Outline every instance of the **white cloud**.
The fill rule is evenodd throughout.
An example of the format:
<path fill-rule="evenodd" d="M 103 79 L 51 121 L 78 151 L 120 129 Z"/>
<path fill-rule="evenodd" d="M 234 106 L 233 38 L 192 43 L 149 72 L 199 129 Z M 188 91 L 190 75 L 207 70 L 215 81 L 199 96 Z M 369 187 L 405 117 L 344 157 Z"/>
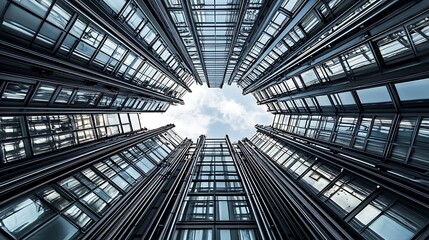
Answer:
<path fill-rule="evenodd" d="M 143 125 L 151 129 L 171 123 L 176 125 L 175 130 L 180 136 L 195 139 L 202 134 L 207 135 L 217 122 L 227 126 L 225 130 L 231 138 L 240 139 L 244 137 L 248 137 L 255 132 L 254 124 L 270 124 L 273 116 L 265 110 L 265 106 L 257 106 L 253 96 L 242 96 L 240 90 L 229 87 L 227 95 L 224 89 L 210 89 L 205 86 L 196 85 L 192 87 L 192 93 L 187 93 L 184 98 L 185 105 L 171 106 L 166 113 L 144 113 L 141 115 Z"/>

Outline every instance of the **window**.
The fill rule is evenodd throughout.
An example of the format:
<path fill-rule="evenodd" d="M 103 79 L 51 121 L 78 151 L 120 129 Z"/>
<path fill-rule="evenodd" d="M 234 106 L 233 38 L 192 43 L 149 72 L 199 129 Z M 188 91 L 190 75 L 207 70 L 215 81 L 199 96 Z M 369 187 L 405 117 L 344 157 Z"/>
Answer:
<path fill-rule="evenodd" d="M 375 69 L 378 67 L 375 63 L 375 59 L 373 55 L 371 50 L 367 44 L 366 44 L 351 50 L 343 55 L 343 59 L 347 61 L 348 65 L 353 71 L 353 73 L 357 74 L 358 73 L 365 73 L 370 70 Z"/>
<path fill-rule="evenodd" d="M 306 184 L 310 189 L 311 190 L 317 193 L 323 190 L 330 182 L 334 180 L 334 178 L 341 172 L 337 168 L 327 164 L 317 164 L 313 166 L 312 166 L 308 172 L 300 179 L 300 181 Z"/>
<path fill-rule="evenodd" d="M 55 86 L 45 84 L 41 84 L 36 91 L 36 92 L 32 100 L 32 101 L 37 102 L 49 102 L 56 88 Z"/>
<path fill-rule="evenodd" d="M 338 179 L 332 187 L 327 189 L 320 198 L 333 210 L 338 214 L 343 217 L 352 211 L 363 201 L 376 189 L 375 185 L 362 179 L 352 176 L 354 175 L 347 174 L 347 175 Z"/>
<path fill-rule="evenodd" d="M 353 96 L 351 92 L 342 92 L 340 93 L 332 94 L 331 97 L 333 100 L 338 110 L 342 110 L 355 109 L 357 108 L 356 103 Z"/>
<path fill-rule="evenodd" d="M 259 239 L 256 237 L 255 230 L 253 229 L 220 229 L 219 231 L 218 229 L 219 239 L 226 240 L 233 240 L 231 239 L 238 240 L 254 240 Z"/>
<path fill-rule="evenodd" d="M 192 197 L 187 197 L 187 199 L 185 205 L 186 206 L 184 211 L 185 211 L 181 218 L 182 221 L 205 221 L 209 220 L 213 221 L 214 219 L 214 200 L 212 196 L 190 196 Z"/>
<path fill-rule="evenodd" d="M 212 240 L 213 238 L 213 230 L 211 229 L 177 229 L 174 236 L 173 240 Z"/>
<path fill-rule="evenodd" d="M 10 83 L 7 83 L 6 87 L 2 95 L 1 99 L 4 100 L 20 101 L 24 101 L 26 99 L 27 93 L 28 93 L 30 89 L 30 85 L 26 84 L 16 83 L 8 82 Z"/>
<path fill-rule="evenodd" d="M 249 208 L 246 200 L 244 196 L 216 196 L 217 210 L 217 220 L 222 221 L 247 221 L 252 220 Z"/>
<path fill-rule="evenodd" d="M 36 227 L 36 226 L 41 224 L 54 215 L 54 211 L 49 208 L 48 206 L 35 196 L 32 196 L 27 198 L 13 202 L 0 210 L 0 220 L 2 229 L 17 238 L 21 238 L 27 233 Z"/>
<path fill-rule="evenodd" d="M 55 103 L 60 103 L 67 104 L 73 92 L 73 89 L 66 88 L 62 88 L 55 101 Z"/>
<path fill-rule="evenodd" d="M 384 194 L 379 196 L 369 204 L 354 217 L 350 223 L 358 231 L 366 238 L 371 239 L 379 238 L 388 239 L 410 239 L 421 229 L 425 226 L 428 220 L 426 214 L 419 210 L 410 208 L 411 205 L 405 204 L 401 202 L 392 203 L 393 201 L 392 197 Z"/>
<path fill-rule="evenodd" d="M 362 104 L 384 103 L 391 103 L 392 101 L 390 97 L 389 93 L 386 87 L 385 86 L 381 86 L 379 87 L 369 88 L 356 91 Z"/>
<path fill-rule="evenodd" d="M 386 36 L 382 39 L 377 42 L 378 47 L 385 63 L 390 64 L 396 62 L 403 61 L 413 56 L 413 51 L 412 53 L 411 45 L 406 35 L 405 30 L 400 29 Z"/>
<path fill-rule="evenodd" d="M 418 80 L 395 84 L 395 87 L 398 93 L 400 100 L 403 101 L 426 100 L 429 100 L 429 92 L 426 90 L 429 89 L 429 79 L 420 79 L 422 80 Z"/>
<path fill-rule="evenodd" d="M 120 13 L 118 12 L 122 9 L 126 2 L 125 0 L 103 0 L 103 2 L 104 2 L 116 13 Z"/>
<path fill-rule="evenodd" d="M 429 30 L 429 19 L 426 15 L 426 17 L 412 24 L 407 27 L 410 32 L 412 40 L 414 43 L 418 52 L 422 52 L 428 50 L 429 46 L 428 42 Z"/>
<path fill-rule="evenodd" d="M 336 143 L 341 144 L 347 146 L 349 146 L 357 124 L 358 119 L 356 117 L 352 117 L 340 116 L 339 119 L 334 137 L 333 141 Z"/>
<path fill-rule="evenodd" d="M 411 144 L 412 139 L 413 135 L 414 132 L 417 127 L 417 117 L 407 117 L 402 119 L 398 128 L 394 142 L 391 154 L 391 158 L 398 161 L 403 162 L 407 161 L 408 155 L 408 150 Z"/>
<path fill-rule="evenodd" d="M 304 72 L 300 75 L 305 85 L 308 86 L 316 84 L 319 82 L 317 77 L 316 74 L 313 69 L 310 69 Z"/>

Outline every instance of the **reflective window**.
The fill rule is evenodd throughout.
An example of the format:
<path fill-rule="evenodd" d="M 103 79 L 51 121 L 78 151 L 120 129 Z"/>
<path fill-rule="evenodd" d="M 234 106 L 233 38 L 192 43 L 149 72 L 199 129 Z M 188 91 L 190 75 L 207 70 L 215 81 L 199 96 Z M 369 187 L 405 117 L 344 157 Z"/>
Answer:
<path fill-rule="evenodd" d="M 186 207 L 184 211 L 185 211 L 181 218 L 184 221 L 200 221 L 209 220 L 213 221 L 214 219 L 214 201 L 213 197 L 209 196 L 193 196 L 188 198 L 186 201 Z"/>
<path fill-rule="evenodd" d="M 393 200 L 391 196 L 380 195 L 362 210 L 352 219 L 351 224 L 356 230 L 361 231 L 366 226 L 362 233 L 365 238 L 402 239 L 410 239 L 421 229 L 427 224 L 427 217 L 420 212 L 400 202 L 391 205 Z"/>
<path fill-rule="evenodd" d="M 254 240 L 259 239 L 256 237 L 255 230 L 253 229 L 220 229 L 219 232 L 219 239 L 226 240 Z"/>
<path fill-rule="evenodd" d="M 323 65 L 324 69 L 330 80 L 336 80 L 346 76 L 345 72 L 339 58 L 334 58 L 332 59 L 327 61 L 323 63 Z"/>
<path fill-rule="evenodd" d="M 217 208 L 217 220 L 224 221 L 247 221 L 252 219 L 250 211 L 246 199 L 242 196 L 216 196 Z"/>
<path fill-rule="evenodd" d="M 30 231 L 30 230 L 44 222 L 55 213 L 45 204 L 39 199 L 33 196 L 30 197 L 10 204 L 0 209 L 0 216 L 1 228 L 15 237 L 20 238 Z"/>
<path fill-rule="evenodd" d="M 340 116 L 338 120 L 337 127 L 334 134 L 334 139 L 332 140 L 336 143 L 344 145 L 349 146 L 355 129 L 357 124 L 358 119 L 356 117 L 352 117 Z"/>
<path fill-rule="evenodd" d="M 58 210 L 60 211 L 64 209 L 69 205 L 70 205 L 70 201 L 65 198 L 61 195 L 54 189 L 51 187 L 50 187 L 40 192 L 40 194 L 44 200 L 48 202 L 52 205 Z"/>
<path fill-rule="evenodd" d="M 71 221 L 81 228 L 84 229 L 86 229 L 90 224 L 94 222 L 94 220 L 92 219 L 84 212 L 80 208 L 75 205 L 72 205 L 71 207 L 64 212 L 64 215 L 68 217 Z"/>
<path fill-rule="evenodd" d="M 411 45 L 406 35 L 405 30 L 401 29 L 394 32 L 386 36 L 382 39 L 377 42 L 379 49 L 385 63 L 388 64 L 395 62 L 402 61 L 413 56 L 413 51 L 412 53 Z"/>
<path fill-rule="evenodd" d="M 321 197 L 329 207 L 333 209 L 336 213 L 343 217 L 352 211 L 374 191 L 376 187 L 375 185 L 362 179 L 355 177 L 351 175 L 346 175 L 335 182 L 333 186 L 325 191 Z"/>
<path fill-rule="evenodd" d="M 367 44 L 360 46 L 346 53 L 342 56 L 347 62 L 349 67 L 352 69 L 354 73 L 358 73 L 367 71 L 371 69 L 376 69 L 377 67 L 374 56 L 371 50 Z"/>
<path fill-rule="evenodd" d="M 309 186 L 312 191 L 319 192 L 325 188 L 340 172 L 337 168 L 330 165 L 324 164 L 319 164 L 312 166 L 308 172 L 299 180 L 305 183 Z"/>
<path fill-rule="evenodd" d="M 36 91 L 36 92 L 32 100 L 32 101 L 41 102 L 49 102 L 56 88 L 54 86 L 45 84 L 41 84 Z"/>
<path fill-rule="evenodd" d="M 356 109 L 357 108 L 356 103 L 353 96 L 351 92 L 342 92 L 340 93 L 336 93 L 331 95 L 331 97 L 335 104 L 338 110 Z"/>
<path fill-rule="evenodd" d="M 390 102 L 392 101 L 390 97 L 389 93 L 386 87 L 384 86 L 379 86 L 381 87 L 377 87 L 359 90 L 356 91 L 362 104 L 385 103 Z"/>
<path fill-rule="evenodd" d="M 103 2 L 104 2 L 116 13 L 117 13 L 122 9 L 126 2 L 125 0 L 103 0 Z"/>
<path fill-rule="evenodd" d="M 429 99 L 429 91 L 428 93 L 429 85 L 429 79 L 424 79 L 420 80 L 418 80 L 407 82 L 394 84 L 398 94 L 401 101 L 422 100 L 424 100 Z"/>
<path fill-rule="evenodd" d="M 316 84 L 319 82 L 317 77 L 316 74 L 313 69 L 311 69 L 309 70 L 304 72 L 300 75 L 305 85 L 308 86 Z"/>
<path fill-rule="evenodd" d="M 212 229 L 177 229 L 174 235 L 174 240 L 212 240 L 213 238 L 213 233 Z"/>
<path fill-rule="evenodd" d="M 68 88 L 62 88 L 55 101 L 55 103 L 66 103 L 64 104 L 68 103 L 69 100 L 73 92 L 73 90 Z"/>
<path fill-rule="evenodd" d="M 411 144 L 413 133 L 415 131 L 417 123 L 417 118 L 415 117 L 406 117 L 408 118 L 403 118 L 400 122 L 393 145 L 391 156 L 391 158 L 400 161 L 404 162 L 407 159 L 408 155 L 408 150 Z"/>
<path fill-rule="evenodd" d="M 28 93 L 30 89 L 30 85 L 26 84 L 16 83 L 11 82 L 7 83 L 5 90 L 3 92 L 1 99 L 4 100 L 23 101 L 26 99 L 27 93 Z"/>
<path fill-rule="evenodd" d="M 421 19 L 414 23 L 408 26 L 408 30 L 410 31 L 411 37 L 413 42 L 416 47 L 417 51 L 426 51 L 429 47 L 428 41 L 429 31 L 429 17 L 424 17 L 426 18 Z"/>
<path fill-rule="evenodd" d="M 63 217 L 59 216 L 52 221 L 45 225 L 44 226 L 29 237 L 31 239 L 65 239 L 63 240 L 70 239 L 74 239 L 77 234 L 78 234 L 79 230 Z"/>

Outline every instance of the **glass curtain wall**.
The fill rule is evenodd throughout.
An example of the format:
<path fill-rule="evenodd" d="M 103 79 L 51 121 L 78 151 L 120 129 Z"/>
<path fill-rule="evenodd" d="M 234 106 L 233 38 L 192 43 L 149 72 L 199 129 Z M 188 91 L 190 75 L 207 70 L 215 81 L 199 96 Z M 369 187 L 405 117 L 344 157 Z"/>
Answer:
<path fill-rule="evenodd" d="M 174 132 L 170 130 L 161 135 L 151 138 L 105 158 L 58 180 L 45 184 L 26 195 L 12 200 L 0 205 L 0 239 L 56 239 L 60 240 L 71 239 L 77 239 L 100 220 L 107 212 L 135 186 L 145 180 L 148 176 L 183 140 Z"/>
<path fill-rule="evenodd" d="M 278 167 L 306 191 L 310 195 L 314 196 L 320 204 L 325 206 L 331 210 L 332 214 L 342 219 L 366 239 L 411 239 L 425 229 L 429 223 L 429 209 L 416 201 L 412 201 L 384 186 L 379 185 L 369 177 L 354 173 L 322 158 L 277 139 L 259 132 L 249 140 L 270 159 Z"/>
<path fill-rule="evenodd" d="M 181 210 L 180 215 L 175 227 L 174 239 L 179 240 L 211 240 L 226 239 L 249 240 L 260 239 L 257 226 L 250 208 L 247 196 L 225 139 L 206 139 L 200 155 L 196 159 L 196 167 L 193 173 L 191 184 Z"/>

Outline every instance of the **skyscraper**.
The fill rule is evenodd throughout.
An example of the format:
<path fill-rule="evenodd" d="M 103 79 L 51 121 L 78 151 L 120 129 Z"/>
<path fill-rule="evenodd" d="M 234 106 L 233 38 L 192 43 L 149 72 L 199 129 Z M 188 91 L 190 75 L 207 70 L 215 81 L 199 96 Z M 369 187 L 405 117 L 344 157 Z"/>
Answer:
<path fill-rule="evenodd" d="M 189 0 L 109 0 L 77 1 L 55 0 L 0 0 L 0 239 L 343 239 L 429 239 L 429 150 L 429 88 L 427 51 L 429 47 L 429 1 L 406 0 Z M 251 94 L 273 114 L 272 126 L 257 125 L 255 135 L 233 143 L 227 138 L 212 138 L 203 135 L 194 141 L 179 136 L 171 125 L 149 130 L 140 123 L 146 112 L 163 112 L 177 104 L 184 104 L 182 98 L 194 83 L 220 89 L 226 84 L 236 84 L 243 89 L 243 94 Z"/>

